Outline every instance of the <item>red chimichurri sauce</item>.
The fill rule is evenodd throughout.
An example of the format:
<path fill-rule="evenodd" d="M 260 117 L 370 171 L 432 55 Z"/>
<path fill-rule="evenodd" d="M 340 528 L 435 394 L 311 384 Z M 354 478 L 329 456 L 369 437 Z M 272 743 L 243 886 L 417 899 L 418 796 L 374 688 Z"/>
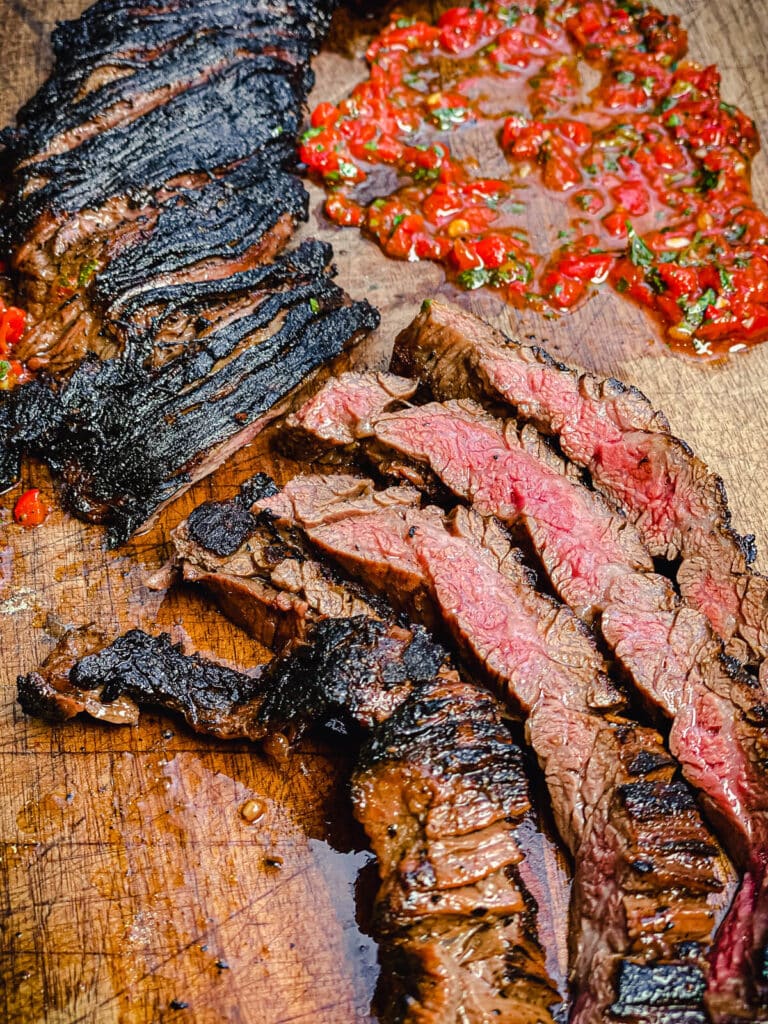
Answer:
<path fill-rule="evenodd" d="M 475 3 L 446 11 L 434 24 L 396 16 L 368 47 L 369 77 L 337 105 L 317 105 L 301 142 L 300 158 L 329 188 L 325 211 L 337 224 L 359 226 L 393 258 L 439 261 L 461 288 L 491 286 L 515 305 L 531 305 L 548 315 L 576 308 L 603 282 L 652 310 L 661 320 L 671 346 L 698 356 L 723 355 L 768 338 L 768 217 L 753 204 L 749 163 L 760 145 L 752 120 L 720 98 L 718 70 L 684 60 L 688 41 L 678 19 L 636 0 L 553 1 L 548 4 Z M 563 222 L 531 230 L 532 188 L 562 195 Z M 497 177 L 483 177 L 471 156 L 473 133 L 496 131 L 490 159 L 503 168 Z"/>

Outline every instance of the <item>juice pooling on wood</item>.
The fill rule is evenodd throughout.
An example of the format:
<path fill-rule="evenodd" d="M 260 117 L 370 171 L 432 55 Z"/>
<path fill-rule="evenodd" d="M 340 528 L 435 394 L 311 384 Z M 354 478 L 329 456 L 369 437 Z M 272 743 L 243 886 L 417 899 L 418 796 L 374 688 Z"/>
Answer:
<path fill-rule="evenodd" d="M 549 315 L 576 307 L 603 281 L 653 311 L 663 323 L 669 344 L 684 353 L 711 356 L 739 350 L 768 336 L 768 217 L 753 203 L 749 179 L 750 161 L 760 145 L 753 122 L 738 109 L 720 100 L 718 69 L 684 60 L 688 42 L 676 16 L 666 16 L 641 0 L 566 3 L 560 0 L 542 9 L 531 4 L 480 3 L 448 10 L 433 23 L 396 16 L 368 48 L 369 77 L 338 105 L 320 103 L 302 140 L 301 159 L 330 189 L 325 211 L 337 224 L 361 226 L 394 258 L 442 262 L 462 288 L 494 287 L 515 305 L 531 305 Z M 533 189 L 563 196 L 548 211 L 549 226 L 531 232 Z M 459 153 L 468 148 L 509 169 L 495 178 Z"/>

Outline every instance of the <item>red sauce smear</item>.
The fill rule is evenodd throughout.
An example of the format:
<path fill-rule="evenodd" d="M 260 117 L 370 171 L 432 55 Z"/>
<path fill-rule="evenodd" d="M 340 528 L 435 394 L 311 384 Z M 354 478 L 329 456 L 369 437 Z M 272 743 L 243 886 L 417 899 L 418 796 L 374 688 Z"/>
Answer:
<path fill-rule="evenodd" d="M 768 217 L 753 203 L 749 163 L 760 145 L 754 124 L 745 114 L 720 99 L 718 69 L 684 60 L 688 39 L 678 20 L 638 0 L 555 0 L 547 5 L 479 3 L 447 10 L 434 24 L 396 16 L 366 50 L 370 76 L 337 105 L 319 104 L 301 141 L 300 158 L 329 188 L 325 211 L 337 224 L 359 226 L 393 258 L 442 262 L 461 288 L 494 287 L 512 304 L 533 306 L 549 316 L 578 307 L 603 281 L 659 316 L 670 346 L 693 355 L 713 356 L 741 350 L 768 337 Z M 501 169 L 497 177 L 482 177 L 476 160 L 466 157 L 477 129 L 488 139 L 490 126 L 498 145 L 481 147 Z M 558 208 L 536 213 L 535 191 L 560 194 L 563 219 L 559 226 L 550 223 Z"/>
<path fill-rule="evenodd" d="M 8 306 L 0 295 L 0 391 L 9 390 L 30 378 L 31 374 L 21 362 L 13 358 L 13 349 L 23 335 L 26 324 L 26 313 L 20 308 L 13 306 Z M 0 275 L 4 275 L 6 270 L 5 264 L 0 260 Z"/>
<path fill-rule="evenodd" d="M 33 488 L 23 493 L 16 502 L 13 513 L 14 519 L 17 523 L 25 527 L 33 527 L 41 525 L 45 520 L 50 510 L 49 506 L 41 496 L 39 489 Z"/>

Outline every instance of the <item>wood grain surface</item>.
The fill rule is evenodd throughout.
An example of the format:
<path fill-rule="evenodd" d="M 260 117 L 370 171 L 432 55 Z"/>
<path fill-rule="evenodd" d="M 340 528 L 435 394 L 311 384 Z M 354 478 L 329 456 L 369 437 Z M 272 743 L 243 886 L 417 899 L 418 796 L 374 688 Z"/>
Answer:
<path fill-rule="evenodd" d="M 284 765 L 271 762 L 245 745 L 208 742 L 167 719 L 145 717 L 135 729 L 77 723 L 55 728 L 24 718 L 15 703 L 15 674 L 35 667 L 67 626 L 93 623 L 111 635 L 134 625 L 169 632 L 192 647 L 241 666 L 267 656 L 193 590 L 149 591 L 145 579 L 166 558 L 168 532 L 198 501 L 231 494 L 237 482 L 261 468 L 286 476 L 294 468 L 272 457 L 267 434 L 170 508 L 153 531 L 112 554 L 103 549 L 101 532 L 55 511 L 41 529 L 25 531 L 11 523 L 17 489 L 0 498 L 0 1017 L 7 1022 L 134 1024 L 165 1021 L 342 1024 L 371 1021 L 370 1002 L 377 976 L 375 945 L 365 932 L 376 872 L 345 800 L 349 753 L 321 736 L 305 742 Z M 768 569 L 768 529 L 763 514 L 768 467 L 768 345 L 720 366 L 699 365 L 668 355 L 647 316 L 605 290 L 573 316 L 552 321 L 518 313 L 481 291 L 462 296 L 468 306 L 511 333 L 533 334 L 563 359 L 635 382 L 667 413 L 674 429 L 725 478 L 737 528 L 757 535 L 760 568 Z M 691 57 L 720 64 L 724 97 L 755 117 L 763 139 L 768 139 L 768 4 L 763 0 L 665 0 L 665 9 L 679 13 L 689 31 Z M 383 311 L 383 323 L 370 357 L 384 362 L 394 336 L 428 295 L 453 294 L 436 266 L 390 262 L 354 231 L 331 228 L 320 214 L 321 194 L 313 188 L 310 224 L 302 232 L 332 241 L 341 282 L 354 297 L 366 296 Z M 50 65 L 49 34 L 55 18 L 75 16 L 86 5 L 76 0 L 0 0 L 3 52 L 0 64 L 0 122 L 7 122 L 44 77 Z M 366 22 L 343 14 L 317 63 L 316 99 L 339 99 L 362 73 L 359 59 Z M 547 843 L 532 838 L 532 864 L 543 913 L 542 929 L 554 962 L 564 965 L 565 889 L 562 866 Z M 55 491 L 44 469 L 27 464 L 21 486 Z M 768 203 L 768 164 L 761 154 L 754 169 L 757 199 Z M 249 825 L 239 811 L 246 800 L 255 799 L 264 813 Z"/>

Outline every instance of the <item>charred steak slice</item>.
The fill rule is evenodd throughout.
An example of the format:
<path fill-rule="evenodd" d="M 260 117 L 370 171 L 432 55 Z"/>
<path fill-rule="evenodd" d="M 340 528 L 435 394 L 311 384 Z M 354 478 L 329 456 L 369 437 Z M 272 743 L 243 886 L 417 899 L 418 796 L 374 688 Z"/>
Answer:
<path fill-rule="evenodd" d="M 540 348 L 518 344 L 476 318 L 452 306 L 431 302 L 397 340 L 392 369 L 422 378 L 438 399 L 474 397 L 508 405 L 517 416 L 534 424 L 542 432 L 556 436 L 565 456 L 589 471 L 594 486 L 625 509 L 652 554 L 671 559 L 682 558 L 677 577 L 686 600 L 709 618 L 716 632 L 727 642 L 729 652 L 743 661 L 762 662 L 768 650 L 768 579 L 750 568 L 756 554 L 752 537 L 741 537 L 732 530 L 724 485 L 680 440 L 671 435 L 667 421 L 638 390 L 613 379 L 603 380 L 560 364 Z"/>
<path fill-rule="evenodd" d="M 572 913 L 571 957 L 578 1021 L 634 1019 L 653 1022 L 671 1019 L 706 1020 L 703 999 L 707 970 L 706 957 L 723 897 L 724 862 L 717 843 L 702 821 L 689 788 L 655 732 L 610 714 L 612 690 L 601 673 L 602 663 L 585 629 L 571 613 L 536 593 L 525 570 L 496 542 L 492 545 L 477 542 L 482 533 L 472 514 L 461 509 L 447 526 L 437 509 L 420 510 L 397 489 L 380 492 L 353 477 L 297 477 L 276 495 L 255 503 L 288 523 L 301 527 L 310 541 L 371 587 L 396 599 L 421 621 L 442 621 L 475 669 L 496 685 L 525 716 L 527 734 L 545 774 L 558 828 L 575 857 L 577 875 Z M 662 1003 L 646 989 L 645 1002 L 638 1001 L 637 972 L 663 970 L 675 985 L 675 995 Z M 645 856 L 652 858 L 653 869 L 647 874 L 642 865 Z"/>
<path fill-rule="evenodd" d="M 378 324 L 378 314 L 364 302 L 343 306 L 344 294 L 325 276 L 266 297 L 256 310 L 201 337 L 182 354 L 152 372 L 122 360 L 84 363 L 55 393 L 40 383 L 21 390 L 15 403 L 4 406 L 7 449 L 6 471 L 13 476 L 23 446 L 36 453 L 65 478 L 65 502 L 77 515 L 109 525 L 109 543 L 118 544 L 158 512 L 165 503 L 220 464 L 235 449 L 248 441 L 278 412 L 277 406 L 316 369 L 342 353 Z"/>
<path fill-rule="evenodd" d="M 275 727 L 293 736 L 308 724 L 341 715 L 368 734 L 353 781 L 353 805 L 377 855 L 382 883 L 378 899 L 377 927 L 385 973 L 379 996 L 382 1019 L 417 1024 L 480 1024 L 491 1019 L 516 1024 L 548 1024 L 559 995 L 548 976 L 535 929 L 536 907 L 517 872 L 522 855 L 515 833 L 527 823 L 531 808 L 521 752 L 512 739 L 501 708 L 491 696 L 460 680 L 441 650 L 419 628 L 409 631 L 362 617 L 320 622 L 305 642 L 292 646 L 254 676 L 234 672 L 195 656 L 187 657 L 165 637 L 152 638 L 136 630 L 78 661 L 66 676 L 62 670 L 71 650 L 56 655 L 41 671 L 19 679 L 20 702 L 27 712 L 66 717 L 83 710 L 93 714 L 120 698 L 165 707 L 182 714 L 193 727 L 222 736 L 261 739 Z"/>
<path fill-rule="evenodd" d="M 317 559 L 296 531 L 280 531 L 269 514 L 254 515 L 250 508 L 256 500 L 277 491 L 272 481 L 260 474 L 245 484 L 236 497 L 222 501 L 204 503 L 173 531 L 174 561 L 185 581 L 202 584 L 226 614 L 258 641 L 275 650 L 291 639 L 304 638 L 314 623 L 323 618 L 345 618 L 363 615 L 373 618 L 392 619 L 392 611 L 388 604 L 353 582 L 344 579 L 330 565 Z"/>

